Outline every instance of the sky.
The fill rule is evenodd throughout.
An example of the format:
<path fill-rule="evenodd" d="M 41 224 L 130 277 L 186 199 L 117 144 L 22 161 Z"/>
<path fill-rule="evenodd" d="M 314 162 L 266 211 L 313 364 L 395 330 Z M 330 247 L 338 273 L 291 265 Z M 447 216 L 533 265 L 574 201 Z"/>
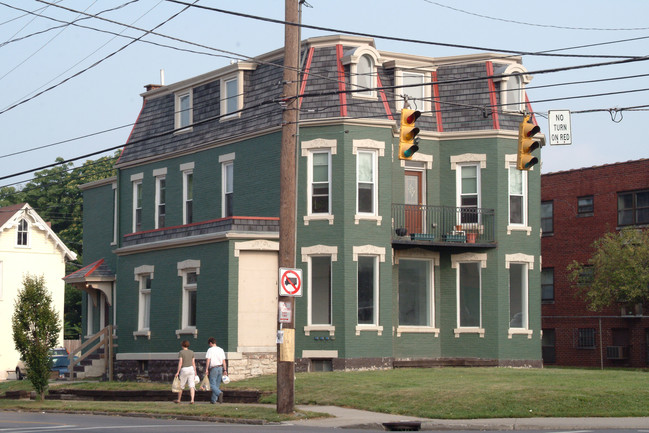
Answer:
<path fill-rule="evenodd" d="M 66 159 L 79 158 L 75 165 L 108 154 L 99 152 L 125 143 L 141 108 L 145 84 L 160 84 L 162 70 L 166 85 L 223 67 L 235 59 L 246 59 L 283 47 L 284 25 L 183 5 L 166 0 L 0 0 L 0 186 L 17 186 L 33 177 L 30 171 L 53 163 L 58 156 Z M 636 61 L 613 65 L 600 64 L 649 55 L 649 2 L 635 0 L 549 1 L 538 2 L 466 0 L 461 2 L 449 0 L 307 0 L 302 11 L 302 24 L 335 29 L 331 31 L 302 29 L 302 39 L 348 31 L 374 35 L 376 49 L 432 57 L 456 56 L 482 52 L 524 52 L 523 64 L 533 77 L 526 90 L 543 133 L 548 135 L 547 111 L 568 109 L 571 113 L 572 145 L 545 146 L 542 150 L 542 174 L 649 157 L 645 123 L 649 120 L 649 75 L 649 61 Z M 199 0 L 196 4 L 278 20 L 284 20 L 284 0 L 215 1 Z M 589 57 L 534 56 L 534 53 L 549 52 Z M 157 32 L 167 38 L 127 27 L 123 24 Z M 411 42 L 390 41 L 382 36 L 403 38 Z"/>

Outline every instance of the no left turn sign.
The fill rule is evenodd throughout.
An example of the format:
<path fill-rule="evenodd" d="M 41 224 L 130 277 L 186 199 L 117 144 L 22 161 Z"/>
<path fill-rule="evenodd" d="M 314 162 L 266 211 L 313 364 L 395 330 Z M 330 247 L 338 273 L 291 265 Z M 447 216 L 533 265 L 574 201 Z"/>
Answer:
<path fill-rule="evenodd" d="M 279 268 L 279 296 L 302 296 L 302 269 L 284 268 Z"/>

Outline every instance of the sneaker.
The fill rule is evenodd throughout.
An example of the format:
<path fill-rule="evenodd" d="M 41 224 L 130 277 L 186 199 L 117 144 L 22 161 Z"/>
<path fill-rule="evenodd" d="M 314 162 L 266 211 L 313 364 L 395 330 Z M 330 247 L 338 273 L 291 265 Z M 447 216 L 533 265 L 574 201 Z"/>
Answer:
<path fill-rule="evenodd" d="M 218 401 L 219 403 L 223 403 L 223 392 L 221 392 L 218 397 Z"/>

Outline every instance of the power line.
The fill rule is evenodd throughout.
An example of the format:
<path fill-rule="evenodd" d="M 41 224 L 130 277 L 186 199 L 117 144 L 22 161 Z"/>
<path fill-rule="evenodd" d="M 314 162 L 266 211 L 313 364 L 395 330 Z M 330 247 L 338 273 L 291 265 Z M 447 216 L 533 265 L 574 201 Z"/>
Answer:
<path fill-rule="evenodd" d="M 628 31 L 649 30 L 649 27 L 623 28 L 608 28 L 586 27 L 576 27 L 552 25 L 535 23 L 524 22 L 479 14 L 446 5 L 430 0 L 422 0 L 428 3 L 444 8 L 481 18 L 510 23 L 531 26 L 546 28 L 551 28 L 569 30 L 605 31 Z"/>
<path fill-rule="evenodd" d="M 458 48 L 485 51 L 491 51 L 510 54 L 521 55 L 584 58 L 636 58 L 634 56 L 590 55 L 568 54 L 560 54 L 548 52 L 530 52 L 515 50 L 493 48 L 428 41 L 415 39 L 381 35 L 337 29 L 319 26 L 304 24 L 300 24 L 243 13 L 195 4 L 191 4 L 178 0 L 166 0 L 166 1 L 201 9 L 262 21 L 284 25 L 288 25 L 315 30 L 346 34 L 402 42 Z M 564 48 L 560 50 L 566 50 L 572 48 Z M 44 0 L 37 0 L 42 2 Z"/>
<path fill-rule="evenodd" d="M 43 94 L 56 88 L 70 80 L 80 75 L 97 66 L 106 60 L 129 47 L 142 38 L 173 19 L 189 8 L 188 6 L 156 26 L 151 30 L 143 34 L 139 37 L 99 60 L 88 67 L 68 77 L 56 84 L 47 88 L 36 94 L 30 97 L 12 105 L 11 106 L 0 111 L 0 115 L 17 107 Z M 52 5 L 59 7 L 53 3 Z"/>

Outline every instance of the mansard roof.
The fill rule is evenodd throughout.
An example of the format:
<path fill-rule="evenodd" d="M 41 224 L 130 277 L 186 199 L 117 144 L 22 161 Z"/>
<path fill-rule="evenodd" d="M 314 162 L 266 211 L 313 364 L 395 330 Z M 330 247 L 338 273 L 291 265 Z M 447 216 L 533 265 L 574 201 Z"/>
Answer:
<path fill-rule="evenodd" d="M 397 120 L 404 88 L 395 87 L 402 70 L 423 72 L 430 83 L 430 107 L 419 120 L 423 135 L 431 133 L 441 137 L 445 133 L 496 130 L 517 130 L 521 115 L 500 110 L 499 82 L 493 71 L 503 71 L 511 64 L 520 65 L 521 58 L 490 53 L 434 58 L 376 50 L 374 39 L 343 36 L 327 36 L 303 40 L 301 50 L 300 121 L 302 125 L 324 122 L 364 122 L 375 125 L 392 125 Z M 223 68 L 167 86 L 150 86 L 148 91 L 142 94 L 144 101 L 140 114 L 117 166 L 121 167 L 240 141 L 248 137 L 280 131 L 282 122 L 283 49 L 279 49 L 244 62 L 234 63 Z M 376 97 L 369 99 L 353 94 L 355 78 L 351 68 L 361 51 L 375 56 L 378 79 Z M 225 119 L 220 116 L 221 80 L 238 73 L 243 79 L 243 106 L 239 115 Z M 175 130 L 176 95 L 191 90 L 192 106 L 192 127 L 182 130 Z"/>

